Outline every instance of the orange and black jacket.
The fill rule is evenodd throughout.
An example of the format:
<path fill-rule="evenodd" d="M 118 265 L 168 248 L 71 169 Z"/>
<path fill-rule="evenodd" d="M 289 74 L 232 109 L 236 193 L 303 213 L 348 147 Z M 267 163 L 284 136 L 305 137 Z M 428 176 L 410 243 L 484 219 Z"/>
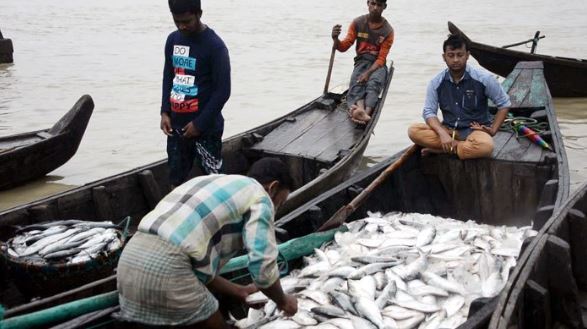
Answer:
<path fill-rule="evenodd" d="M 357 55 L 355 61 L 364 58 L 373 60 L 381 66 L 385 65 L 387 56 L 394 40 L 394 30 L 384 17 L 382 22 L 378 27 L 371 29 L 368 23 L 368 15 L 364 15 L 354 19 L 349 27 L 347 35 L 339 44 L 337 49 L 342 52 L 347 50 L 357 41 L 356 49 Z"/>

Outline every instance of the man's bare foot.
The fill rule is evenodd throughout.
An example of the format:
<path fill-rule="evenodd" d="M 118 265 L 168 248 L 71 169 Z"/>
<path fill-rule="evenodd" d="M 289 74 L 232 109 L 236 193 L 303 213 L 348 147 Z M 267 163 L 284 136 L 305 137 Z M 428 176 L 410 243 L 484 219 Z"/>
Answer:
<path fill-rule="evenodd" d="M 347 113 L 348 113 L 349 118 L 352 118 L 352 114 L 354 110 L 358 108 L 358 106 L 356 105 L 351 105 L 348 109 Z"/>
<path fill-rule="evenodd" d="M 366 124 L 371 118 L 364 109 L 358 107 L 352 111 L 352 113 L 351 120 L 356 123 L 361 124 Z"/>

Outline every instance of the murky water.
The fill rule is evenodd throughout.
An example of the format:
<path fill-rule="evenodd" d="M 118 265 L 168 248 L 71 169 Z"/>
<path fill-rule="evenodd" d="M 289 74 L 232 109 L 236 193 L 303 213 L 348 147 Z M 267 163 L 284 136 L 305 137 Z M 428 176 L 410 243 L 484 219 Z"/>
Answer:
<path fill-rule="evenodd" d="M 136 167 L 165 157 L 165 138 L 158 128 L 164 41 L 174 27 L 165 0 L 44 1 L 40 0 L 20 1 L 0 0 L 0 28 L 4 36 L 13 39 L 15 64 L 0 66 L 0 136 L 50 127 L 82 94 L 91 94 L 97 106 L 76 156 L 42 180 L 0 194 L 0 209 L 28 201 Z M 367 12 L 366 0 L 270 1 L 203 0 L 203 20 L 225 40 L 231 55 L 233 93 L 223 112 L 226 119 L 225 137 L 244 131 L 290 111 L 319 96 L 323 88 L 331 47 L 330 28 L 338 22 L 346 29 L 353 18 Z M 395 64 L 396 70 L 384 109 L 374 135 L 366 152 L 367 162 L 377 161 L 393 154 L 409 144 L 405 129 L 409 123 L 421 120 L 421 110 L 427 81 L 445 66 L 441 59 L 441 45 L 448 32 L 446 22 L 452 20 L 474 40 L 495 45 L 504 45 L 531 38 L 537 29 L 547 36 L 538 45 L 539 53 L 587 59 L 586 22 L 587 4 L 586 0 L 572 0 L 561 2 L 538 0 L 475 2 L 463 0 L 450 1 L 390 0 L 385 14 L 396 30 L 396 39 L 390 55 Z M 570 162 L 572 180 L 575 185 L 587 178 L 586 152 L 587 130 L 587 99 L 554 99 Z M 345 87 L 351 71 L 353 52 L 336 54 L 331 86 Z"/>

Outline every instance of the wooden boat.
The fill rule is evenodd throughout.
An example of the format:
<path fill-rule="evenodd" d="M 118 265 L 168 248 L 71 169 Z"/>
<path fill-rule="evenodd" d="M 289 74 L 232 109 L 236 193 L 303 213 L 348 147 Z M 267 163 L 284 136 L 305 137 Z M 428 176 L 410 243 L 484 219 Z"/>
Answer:
<path fill-rule="evenodd" d="M 462 161 L 450 155 L 434 155 L 425 157 L 415 154 L 365 200 L 364 204 L 353 213 L 350 220 L 366 217 L 368 211 L 379 211 L 383 213 L 394 211 L 427 213 L 465 220 L 471 219 L 493 225 L 531 225 L 533 218 L 542 217 L 544 223 L 568 196 L 569 178 L 566 156 L 550 95 L 543 76 L 541 63 L 520 63 L 504 83 L 513 103 L 512 112 L 517 116 L 531 116 L 548 125 L 548 134 L 544 134 L 554 151 L 545 150 L 524 138 L 517 138 L 512 132 L 501 131 L 494 137 L 495 147 L 492 158 Z M 311 234 L 342 206 L 347 204 L 378 175 L 404 153 L 401 152 L 354 176 L 301 206 L 278 220 L 276 225 L 280 230 L 278 237 L 283 241 Z M 462 328 L 485 328 L 495 305 L 495 301 L 478 300 L 474 305 L 476 309 Z M 109 315 L 97 314 L 91 321 L 101 321 L 106 324 Z M 85 287 L 86 296 L 100 285 L 96 284 Z M 11 315 L 28 310 L 24 308 L 9 311 Z M 54 299 L 46 301 L 44 305 L 55 304 Z M 38 307 L 38 303 L 27 307 Z"/>
<path fill-rule="evenodd" d="M 72 109 L 68 112 L 51 128 L 4 137 L 0 137 L 0 189 L 7 189 L 37 178 L 41 177 L 66 163 L 76 152 L 83 136 L 94 107 L 93 99 L 88 95 L 83 95 L 76 103 Z"/>
<path fill-rule="evenodd" d="M 13 61 L 13 45 L 11 39 L 4 39 L 2 34 L 0 30 L 0 64 L 8 63 L 12 63 Z"/>
<path fill-rule="evenodd" d="M 478 222 L 493 225 L 525 226 L 532 225 L 538 230 L 566 200 L 569 192 L 569 175 L 566 155 L 554 110 L 552 100 L 542 73 L 543 67 L 541 62 L 520 62 L 504 82 L 503 86 L 510 96 L 512 103 L 511 113 L 515 116 L 533 117 L 548 124 L 548 133 L 544 134 L 554 151 L 545 150 L 524 137 L 518 138 L 511 132 L 499 131 L 494 138 L 495 147 L 491 158 L 461 161 L 453 156 L 437 155 L 423 157 L 419 154 L 413 155 L 367 198 L 361 206 L 351 215 L 350 220 L 367 217 L 367 211 L 391 212 L 395 211 L 424 213 L 463 220 L 473 219 Z M 404 153 L 400 153 L 355 176 L 297 209 L 279 220 L 276 225 L 287 232 L 288 238 L 302 236 L 318 228 L 343 205 L 347 204 L 386 168 Z M 498 299 L 478 300 L 472 304 L 468 321 L 458 328 L 486 328 Z M 520 269 L 516 266 L 505 289 L 511 285 Z M 521 254 L 518 263 L 523 265 L 525 254 Z"/>
<path fill-rule="evenodd" d="M 377 122 L 393 75 L 393 66 L 390 66 L 386 83 L 372 119 L 366 126 L 356 126 L 348 117 L 345 99 L 346 94 L 328 93 L 290 113 L 261 126 L 227 139 L 223 143 L 223 157 L 225 172 L 231 174 L 245 174 L 253 162 L 265 156 L 279 157 L 290 166 L 296 189 L 286 201 L 285 210 L 293 209 L 347 178 L 359 163 Z M 167 159 L 157 162 L 88 184 L 41 200 L 0 212 L 0 225 L 26 225 L 42 221 L 66 219 L 99 220 L 110 219 L 118 221 L 127 216 L 132 216 L 135 226 L 145 214 L 152 210 L 165 193 L 169 192 Z M 15 288 L 8 291 L 10 284 L 5 282 L 6 286 L 0 290 L 0 303 L 9 306 L 19 305 L 26 300 Z M 0 230 L 0 241 L 5 241 L 11 230 Z M 193 176 L 202 174 L 196 169 L 192 172 Z"/>
<path fill-rule="evenodd" d="M 552 97 L 587 97 L 587 60 L 552 56 L 523 52 L 500 47 L 496 47 L 472 41 L 467 35 L 451 22 L 447 22 L 450 33 L 463 35 L 469 42 L 470 53 L 479 63 L 482 66 L 488 70 L 501 76 L 506 77 L 514 68 L 517 63 L 521 61 L 542 61 L 544 64 L 544 72 Z"/>
<path fill-rule="evenodd" d="M 587 184 L 583 184 L 562 206 L 558 213 L 545 224 L 539 234 L 532 241 L 533 247 L 526 262 L 521 270 L 520 274 L 507 295 L 503 295 L 490 323 L 490 328 L 584 328 L 587 323 L 587 310 L 586 306 L 587 296 L 587 223 L 586 217 L 587 209 Z"/>

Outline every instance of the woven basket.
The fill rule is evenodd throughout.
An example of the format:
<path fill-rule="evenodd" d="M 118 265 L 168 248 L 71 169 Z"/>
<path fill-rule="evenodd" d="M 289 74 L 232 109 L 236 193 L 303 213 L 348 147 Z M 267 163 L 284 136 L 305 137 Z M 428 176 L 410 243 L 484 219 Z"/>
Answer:
<path fill-rule="evenodd" d="M 127 239 L 130 217 L 128 217 L 118 224 L 122 229 L 116 230 L 122 243 L 121 247 L 107 253 L 101 253 L 97 257 L 82 263 L 73 264 L 59 263 L 36 264 L 26 260 L 16 259 L 8 255 L 4 248 L 0 249 L 0 256 L 6 267 L 11 278 L 21 293 L 28 298 L 50 296 L 65 291 L 70 290 L 90 282 L 112 275 L 117 264 L 120 255 Z"/>

